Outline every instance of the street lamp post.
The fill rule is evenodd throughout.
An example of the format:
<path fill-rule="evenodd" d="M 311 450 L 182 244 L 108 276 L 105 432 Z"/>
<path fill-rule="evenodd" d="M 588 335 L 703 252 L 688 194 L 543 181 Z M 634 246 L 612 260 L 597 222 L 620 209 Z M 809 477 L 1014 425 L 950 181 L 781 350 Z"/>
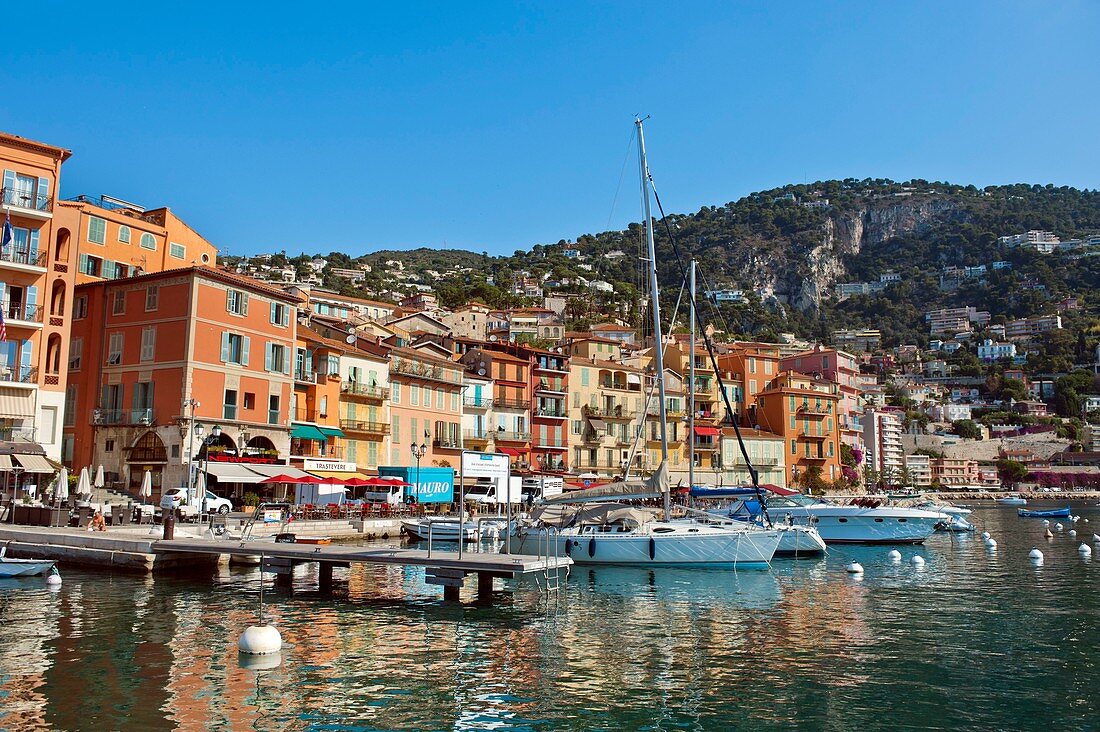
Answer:
<path fill-rule="evenodd" d="M 201 438 L 201 443 L 206 449 L 203 470 L 204 474 L 208 474 L 209 464 L 209 448 L 218 441 L 222 433 L 221 427 L 218 425 L 213 426 L 209 437 L 204 437 L 205 428 L 201 423 L 194 425 L 194 434 Z M 199 520 L 200 528 L 206 514 L 206 505 L 207 503 L 205 485 L 201 498 Z M 197 474 L 192 485 L 192 491 L 197 490 Z"/>
<path fill-rule="evenodd" d="M 418 446 L 414 441 L 410 446 L 411 453 L 416 462 L 416 472 L 415 489 L 418 503 L 419 503 L 420 483 L 420 462 L 427 452 L 427 448 L 426 443 L 422 443 Z"/>

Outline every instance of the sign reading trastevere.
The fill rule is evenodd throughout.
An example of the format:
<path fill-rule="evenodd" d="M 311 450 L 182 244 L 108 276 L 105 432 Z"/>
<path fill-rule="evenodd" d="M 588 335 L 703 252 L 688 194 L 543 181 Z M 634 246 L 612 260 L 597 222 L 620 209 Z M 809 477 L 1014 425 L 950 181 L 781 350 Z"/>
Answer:
<path fill-rule="evenodd" d="M 508 455 L 465 451 L 462 454 L 462 472 L 465 477 L 489 478 L 499 482 L 498 485 L 503 485 L 510 473 L 510 464 Z"/>

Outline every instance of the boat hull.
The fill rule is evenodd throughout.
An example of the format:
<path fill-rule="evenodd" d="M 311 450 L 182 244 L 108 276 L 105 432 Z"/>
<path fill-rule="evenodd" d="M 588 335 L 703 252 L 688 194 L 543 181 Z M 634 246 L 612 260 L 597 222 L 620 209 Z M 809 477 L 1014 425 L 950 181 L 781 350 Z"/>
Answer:
<path fill-rule="evenodd" d="M 657 522 L 646 531 L 605 534 L 568 531 L 551 536 L 558 555 L 570 556 L 577 565 L 707 566 L 752 569 L 767 569 L 780 543 L 780 532 L 760 530 L 713 530 L 692 535 L 676 532 L 660 534 L 663 522 Z M 547 552 L 547 538 L 543 529 L 528 529 L 513 533 L 510 551 L 518 554 L 539 555 Z"/>
<path fill-rule="evenodd" d="M 11 559 L 5 558 L 0 560 L 0 578 L 7 578 L 42 575 L 47 573 L 55 566 L 56 562 L 51 560 Z"/>
<path fill-rule="evenodd" d="M 900 512 L 895 509 L 868 509 L 838 512 L 830 509 L 821 509 L 790 517 L 795 524 L 811 526 L 816 529 L 822 540 L 827 544 L 920 544 L 934 534 L 937 524 L 944 520 L 944 515 L 927 512 Z"/>
<path fill-rule="evenodd" d="M 1062 509 L 1038 510 L 1032 510 L 1018 509 L 1018 516 L 1028 518 L 1069 518 L 1072 514 L 1071 508 L 1068 506 Z"/>
<path fill-rule="evenodd" d="M 415 540 L 426 541 L 430 539 L 440 541 L 458 541 L 460 529 L 457 521 L 402 521 L 402 531 Z M 463 541 L 476 541 L 478 537 L 478 529 L 475 523 L 466 522 L 461 529 Z"/>

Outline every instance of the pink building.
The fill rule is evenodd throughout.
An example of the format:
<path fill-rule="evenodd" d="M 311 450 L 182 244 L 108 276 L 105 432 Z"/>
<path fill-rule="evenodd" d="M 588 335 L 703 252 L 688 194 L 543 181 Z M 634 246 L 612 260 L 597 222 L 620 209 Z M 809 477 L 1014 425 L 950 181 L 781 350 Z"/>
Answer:
<path fill-rule="evenodd" d="M 860 419 L 863 410 L 859 403 L 859 360 L 853 355 L 838 349 L 818 345 L 811 350 L 783 358 L 780 365 L 781 370 L 814 375 L 837 384 L 841 397 L 838 413 L 841 441 L 855 449 L 863 450 L 863 434 Z"/>

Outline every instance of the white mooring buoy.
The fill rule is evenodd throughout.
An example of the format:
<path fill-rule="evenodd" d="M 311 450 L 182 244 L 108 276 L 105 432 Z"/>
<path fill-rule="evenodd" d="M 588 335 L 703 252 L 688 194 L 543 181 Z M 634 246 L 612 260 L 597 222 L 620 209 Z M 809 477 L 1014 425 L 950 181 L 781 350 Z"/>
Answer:
<path fill-rule="evenodd" d="M 1033 563 L 1038 564 L 1042 564 L 1044 560 L 1044 556 L 1042 551 L 1037 548 L 1033 548 L 1029 554 L 1029 558 Z"/>
<path fill-rule="evenodd" d="M 1092 553 L 1092 549 L 1087 544 L 1083 543 L 1078 548 L 1079 553 L 1084 557 L 1089 557 Z"/>
<path fill-rule="evenodd" d="M 864 570 L 863 566 L 857 562 L 850 562 L 846 567 L 846 571 L 850 574 L 863 574 Z"/>
<path fill-rule="evenodd" d="M 989 550 L 995 550 L 997 546 L 996 540 L 991 537 L 985 543 Z"/>
<path fill-rule="evenodd" d="M 1078 535 L 1077 534 L 1076 530 L 1071 530 L 1067 534 L 1070 538 L 1074 538 Z"/>
<path fill-rule="evenodd" d="M 55 565 L 46 577 L 45 580 L 46 585 L 50 587 L 59 587 L 62 583 L 62 579 Z"/>
<path fill-rule="evenodd" d="M 925 561 L 923 557 L 919 555 L 914 555 L 911 559 L 911 564 L 915 567 L 922 567 L 925 565 Z"/>
<path fill-rule="evenodd" d="M 240 652 L 251 655 L 265 655 L 277 653 L 281 650 L 281 635 L 275 627 L 270 625 L 251 626 L 246 629 L 239 640 L 238 647 Z"/>
<path fill-rule="evenodd" d="M 988 532 L 982 532 L 981 537 L 984 541 L 990 538 L 990 533 Z"/>
<path fill-rule="evenodd" d="M 1042 522 L 1042 524 L 1044 527 L 1048 527 L 1050 525 L 1050 521 L 1048 519 L 1044 519 Z"/>
<path fill-rule="evenodd" d="M 1060 532 L 1061 531 L 1062 531 L 1064 527 L 1061 523 L 1056 523 L 1055 526 L 1055 530 Z"/>
<path fill-rule="evenodd" d="M 893 564 L 898 564 L 901 562 L 902 558 L 901 552 L 895 549 L 889 551 L 887 555 L 887 559 Z"/>
<path fill-rule="evenodd" d="M 1093 541 L 1096 543 L 1100 543 L 1100 535 L 1094 533 L 1093 536 Z"/>

